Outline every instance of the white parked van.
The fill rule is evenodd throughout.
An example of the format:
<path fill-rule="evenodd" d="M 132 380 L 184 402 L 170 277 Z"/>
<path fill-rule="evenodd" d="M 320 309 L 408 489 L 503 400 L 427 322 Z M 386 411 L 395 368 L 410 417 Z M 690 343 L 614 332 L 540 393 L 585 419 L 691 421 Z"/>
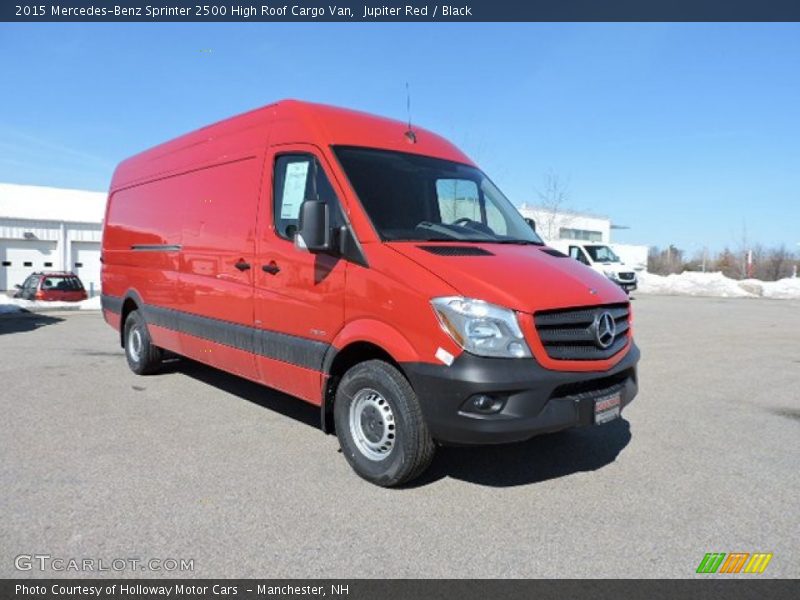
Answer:
<path fill-rule="evenodd" d="M 628 293 L 637 289 L 637 276 L 633 267 L 623 262 L 608 245 L 574 240 L 559 240 L 548 244 L 604 275 L 624 289 Z"/>

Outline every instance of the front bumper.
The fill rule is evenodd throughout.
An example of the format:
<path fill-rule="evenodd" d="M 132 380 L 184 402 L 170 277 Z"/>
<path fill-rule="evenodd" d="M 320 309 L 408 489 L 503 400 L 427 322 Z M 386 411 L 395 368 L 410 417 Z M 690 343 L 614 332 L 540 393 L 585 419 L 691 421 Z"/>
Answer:
<path fill-rule="evenodd" d="M 596 398 L 619 391 L 623 408 L 632 401 L 638 390 L 636 366 L 641 353 L 633 343 L 623 359 L 610 370 L 601 372 L 554 371 L 544 368 L 533 359 L 503 359 L 478 357 L 464 352 L 449 366 L 424 363 L 404 363 L 403 367 L 418 397 L 431 434 L 439 442 L 455 444 L 494 444 L 526 440 L 536 435 L 594 423 L 594 403 Z M 504 401 L 503 408 L 495 414 L 480 414 L 466 410 L 465 403 L 476 394 L 486 394 Z"/>
<path fill-rule="evenodd" d="M 620 279 L 616 277 L 608 278 L 628 293 L 636 290 L 638 286 L 638 277 L 631 280 L 627 279 Z"/>

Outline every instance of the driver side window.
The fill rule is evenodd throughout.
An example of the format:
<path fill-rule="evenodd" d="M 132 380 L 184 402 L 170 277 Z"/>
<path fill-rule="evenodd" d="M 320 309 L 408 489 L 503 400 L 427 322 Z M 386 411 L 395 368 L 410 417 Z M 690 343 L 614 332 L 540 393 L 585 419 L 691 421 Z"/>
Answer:
<path fill-rule="evenodd" d="M 483 222 L 480 205 L 480 198 L 477 184 L 473 181 L 462 179 L 437 179 L 436 184 L 436 190 L 441 224 L 452 224 L 461 219 L 467 219 L 478 222 Z"/>
<path fill-rule="evenodd" d="M 273 215 L 276 233 L 285 239 L 292 240 L 297 230 L 301 205 L 307 199 L 321 200 L 327 203 L 330 209 L 331 223 L 334 228 L 344 223 L 338 198 L 320 163 L 313 155 L 302 153 L 280 155 L 276 160 L 274 170 L 275 179 L 274 184 Z"/>

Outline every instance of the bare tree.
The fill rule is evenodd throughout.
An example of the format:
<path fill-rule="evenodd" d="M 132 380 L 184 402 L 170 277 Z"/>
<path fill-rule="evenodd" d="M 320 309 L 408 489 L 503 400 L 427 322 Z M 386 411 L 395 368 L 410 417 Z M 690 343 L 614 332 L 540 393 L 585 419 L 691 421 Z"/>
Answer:
<path fill-rule="evenodd" d="M 686 267 L 684 260 L 684 252 L 672 244 L 663 250 L 657 247 L 651 247 L 649 252 L 648 261 L 648 271 L 655 274 L 664 275 L 675 273 L 681 273 Z"/>
<path fill-rule="evenodd" d="M 570 197 L 569 188 L 569 182 L 563 179 L 551 169 L 546 172 L 543 178 L 542 188 L 534 188 L 541 212 L 539 227 L 539 232 L 548 240 L 558 239 L 560 227 L 568 225 L 570 220 L 568 206 Z"/>
<path fill-rule="evenodd" d="M 714 270 L 722 272 L 726 277 L 735 278 L 741 278 L 741 264 L 739 259 L 735 253 L 726 247 L 717 257 L 714 263 Z"/>
<path fill-rule="evenodd" d="M 707 264 L 709 270 L 718 271 L 727 277 L 734 279 L 742 279 L 747 277 L 747 254 L 752 257 L 752 277 L 762 281 L 774 281 L 788 277 L 792 277 L 796 266 L 800 265 L 800 256 L 796 256 L 783 245 L 770 248 L 758 243 L 743 243 L 734 250 L 726 247 L 711 258 L 704 254 L 698 253 L 689 261 L 682 264 L 683 270 L 700 271 L 703 264 Z M 675 271 L 677 267 L 676 258 L 680 252 L 673 247 L 667 249 L 651 248 L 649 259 L 649 270 L 660 275 Z"/>
<path fill-rule="evenodd" d="M 763 275 L 763 279 L 772 281 L 791 276 L 793 271 L 793 258 L 791 252 L 789 252 L 785 245 L 781 245 L 766 252 L 763 257 L 761 267 L 761 271 Z"/>

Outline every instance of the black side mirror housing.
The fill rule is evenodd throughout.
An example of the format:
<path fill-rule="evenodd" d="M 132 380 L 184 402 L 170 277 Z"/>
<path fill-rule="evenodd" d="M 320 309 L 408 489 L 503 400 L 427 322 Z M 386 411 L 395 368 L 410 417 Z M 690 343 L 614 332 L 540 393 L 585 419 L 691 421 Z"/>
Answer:
<path fill-rule="evenodd" d="M 524 219 L 526 223 L 530 226 L 533 231 L 536 232 L 536 225 L 535 220 L 529 217 L 525 217 Z"/>
<path fill-rule="evenodd" d="M 332 246 L 331 241 L 331 232 L 329 210 L 327 203 L 317 200 L 305 200 L 301 206 L 298 224 L 298 230 L 294 238 L 296 248 L 314 253 L 330 251 Z"/>
<path fill-rule="evenodd" d="M 22 285 L 20 284 L 15 284 L 15 288 L 18 289 L 22 289 Z"/>

